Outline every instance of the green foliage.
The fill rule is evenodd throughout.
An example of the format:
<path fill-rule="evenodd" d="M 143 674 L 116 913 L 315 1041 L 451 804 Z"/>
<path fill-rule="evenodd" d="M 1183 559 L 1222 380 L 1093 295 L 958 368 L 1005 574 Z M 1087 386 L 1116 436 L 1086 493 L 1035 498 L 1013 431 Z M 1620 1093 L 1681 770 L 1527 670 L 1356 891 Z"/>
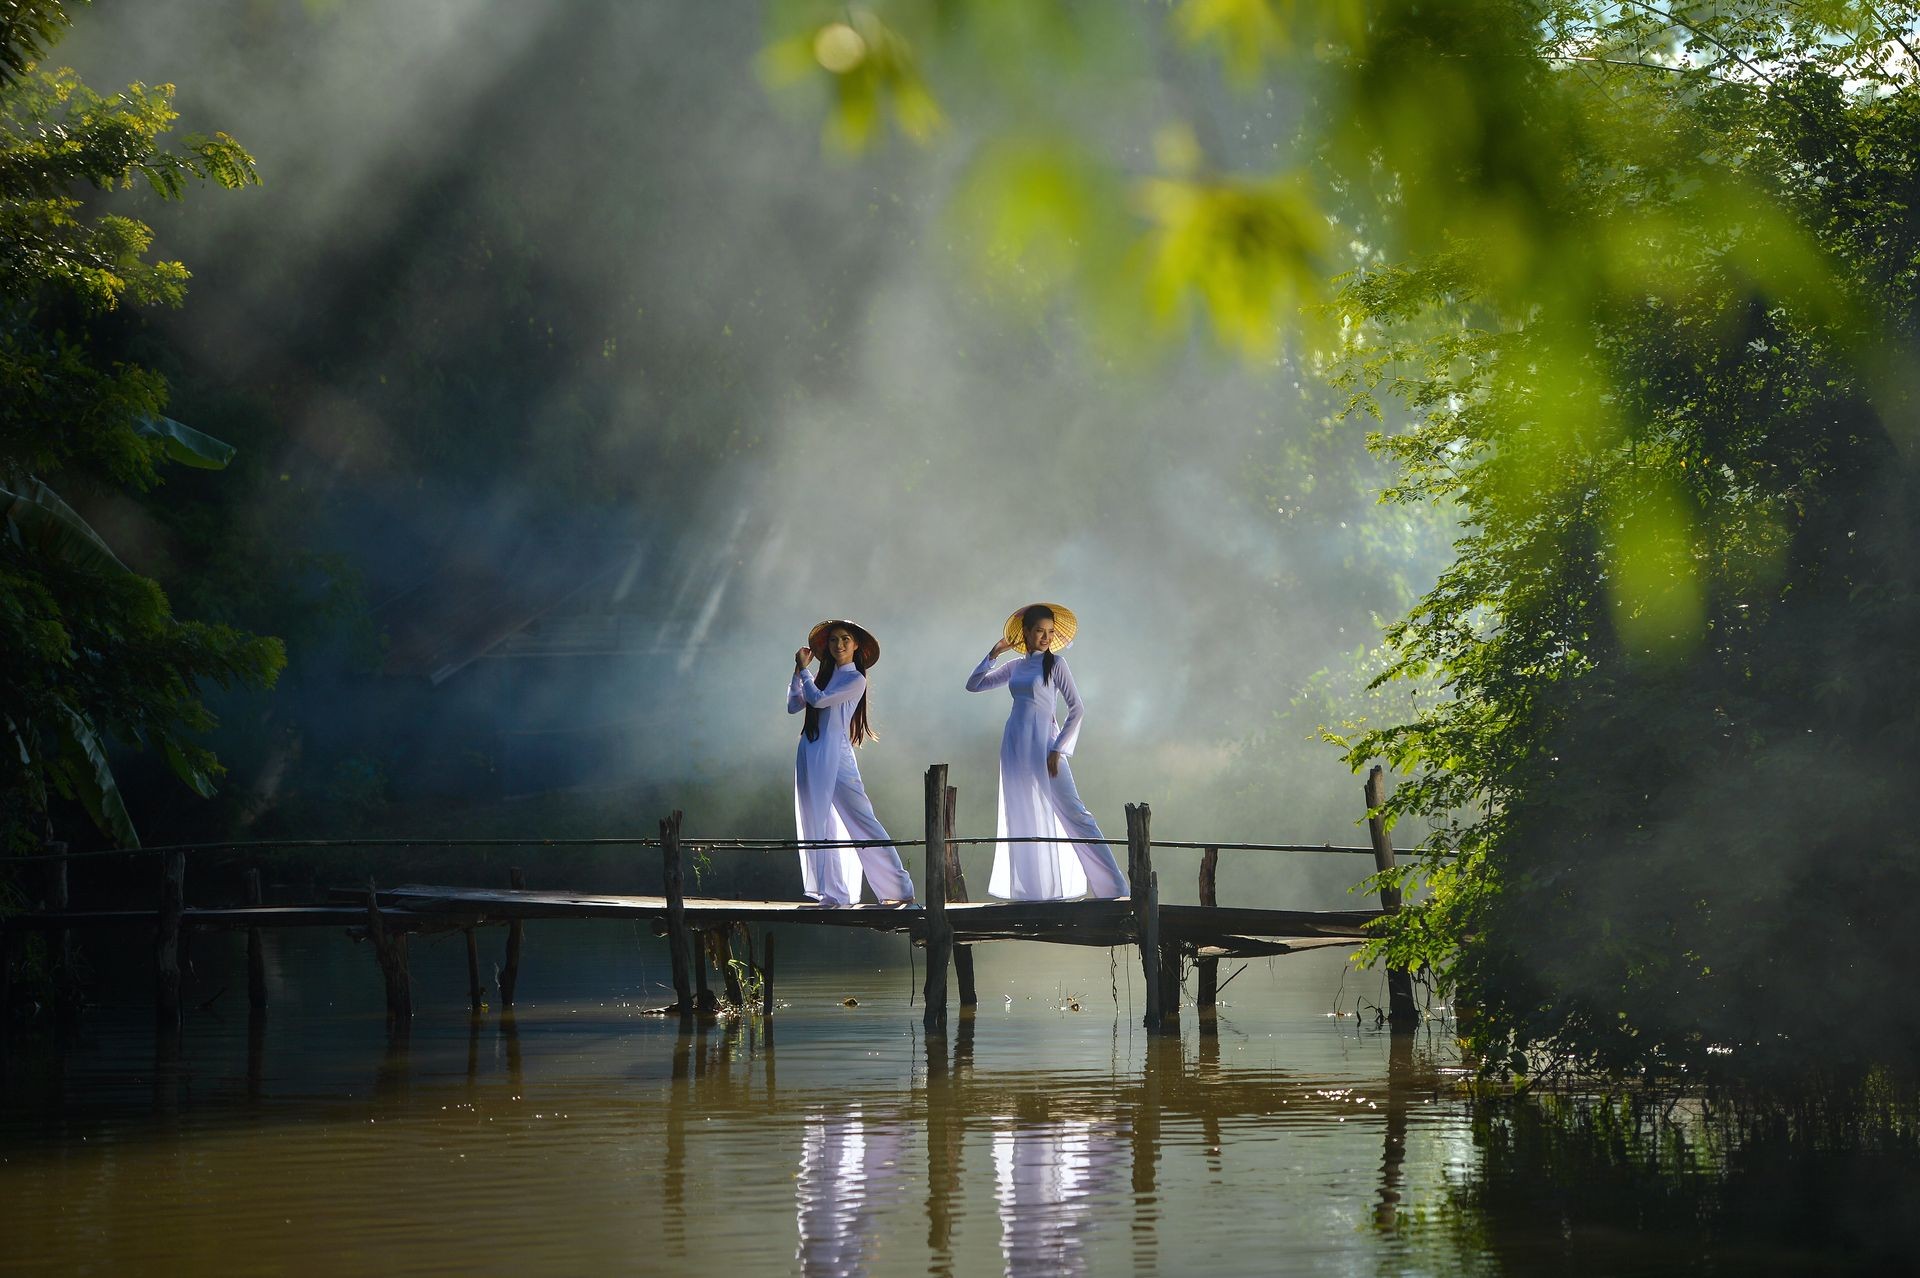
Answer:
<path fill-rule="evenodd" d="M 10 844 L 20 830 L 43 828 L 59 801 L 75 804 L 104 835 L 123 846 L 138 840 L 110 762 L 109 743 L 156 748 L 179 779 L 198 795 L 210 795 L 220 765 L 198 741 L 215 723 L 201 696 L 203 687 L 267 687 L 284 661 L 279 643 L 227 627 L 178 620 L 156 582 L 131 572 L 55 487 L 141 494 L 159 484 L 164 461 L 217 470 L 234 456 L 230 446 L 163 416 L 168 387 L 158 374 L 122 357 L 104 328 L 107 314 L 128 306 L 178 305 L 188 273 L 180 263 L 152 260 L 149 228 L 75 192 L 82 185 L 104 194 L 141 184 L 160 199 L 178 199 L 191 181 L 208 180 L 230 188 L 256 181 L 250 157 L 227 135 L 186 137 L 177 152 L 162 145 L 173 123 L 172 89 L 134 86 L 112 99 L 93 94 L 69 71 L 37 74 L 30 62 L 65 26 L 59 5 L 14 5 L 0 32 L 10 76 L 0 80 L 0 514 L 0 649 L 9 654 L 0 710 L 8 747 L 0 756 Z"/>
<path fill-rule="evenodd" d="M 1911 213 L 1919 99 L 1910 83 L 1859 86 L 1810 58 L 1788 68 L 1769 58 L 1769 83 L 1676 87 L 1655 101 L 1675 122 L 1731 152 L 1818 255 L 1831 287 L 1814 293 L 1795 277 L 1758 278 L 1731 254 L 1721 227 L 1662 210 L 1663 191 L 1624 166 L 1590 175 L 1596 221 L 1629 201 L 1645 226 L 1664 222 L 1668 288 L 1590 309 L 1581 353 L 1534 317 L 1503 316 L 1450 260 L 1356 276 L 1344 296 L 1359 331 L 1378 330 L 1342 374 L 1362 400 L 1386 381 L 1424 416 L 1415 430 L 1376 442 L 1404 467 L 1397 501 L 1449 495 L 1469 514 L 1454 566 L 1388 636 L 1398 655 L 1387 676 L 1446 686 L 1453 697 L 1411 721 L 1359 737 L 1351 758 L 1384 757 L 1414 778 L 1391 798 L 1389 812 L 1445 819 L 1430 847 L 1465 854 L 1410 873 L 1434 889 L 1378 942 L 1376 955 L 1431 965 L 1477 1013 L 1469 1036 L 1490 1069 L 1529 1069 L 1549 1057 L 1587 1069 L 1802 1085 L 1822 1076 L 1854 1077 L 1920 1043 L 1920 1019 L 1869 975 L 1905 963 L 1911 947 L 1889 904 L 1920 889 L 1920 870 L 1886 851 L 1878 834 L 1904 818 L 1904 799 L 1879 777 L 1906 772 L 1920 746 L 1905 648 L 1920 611 L 1912 583 L 1914 473 L 1904 453 L 1912 383 L 1886 365 L 1920 322 L 1920 226 Z M 1543 368 L 1564 370 L 1543 393 Z"/>
<path fill-rule="evenodd" d="M 1881 847 L 1905 816 L 1892 781 L 1920 762 L 1907 638 L 1920 618 L 1911 582 L 1916 305 L 1920 7 L 1909 3 L 1457 0 L 1454 4 L 1188 0 L 1056 62 L 1048 94 L 1009 90 L 970 58 L 998 5 L 940 5 L 940 24 L 909 0 L 872 9 L 912 42 L 927 91 L 984 134 L 964 201 L 985 266 L 1039 297 L 1070 288 L 1108 315 L 1158 320 L 1162 335 L 1200 325 L 1259 363 L 1286 337 L 1378 431 L 1371 442 L 1399 471 L 1388 502 L 1456 508 L 1465 523 L 1453 562 L 1388 634 L 1381 682 L 1417 688 L 1410 714 L 1337 735 L 1356 767 L 1381 757 L 1407 778 L 1384 815 L 1428 822 L 1427 858 L 1403 876 L 1426 895 L 1381 931 L 1371 956 L 1430 967 L 1474 1012 L 1468 1036 L 1491 1070 L 1534 1068 L 1548 1055 L 1592 1069 L 1793 1082 L 1912 1055 L 1920 1030 L 1910 999 L 1882 1002 L 1868 972 L 1903 969 L 1914 956 L 1890 904 L 1920 890 L 1920 872 Z M 1073 115 L 1136 52 L 1168 59 L 1167 36 L 1220 62 L 1250 108 L 1242 146 L 1211 137 L 1180 91 L 1120 124 Z M 969 76 L 996 89 L 990 104 L 968 102 Z"/>

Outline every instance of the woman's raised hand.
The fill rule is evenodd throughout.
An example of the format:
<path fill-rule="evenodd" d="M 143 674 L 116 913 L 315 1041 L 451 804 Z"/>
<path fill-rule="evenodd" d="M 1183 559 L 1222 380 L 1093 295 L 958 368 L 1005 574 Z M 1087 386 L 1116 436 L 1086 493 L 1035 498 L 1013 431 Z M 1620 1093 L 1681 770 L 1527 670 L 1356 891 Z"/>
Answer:
<path fill-rule="evenodd" d="M 812 650 L 808 647 L 803 646 L 796 651 L 795 658 L 795 667 L 796 671 L 803 669 L 812 660 Z"/>
<path fill-rule="evenodd" d="M 990 653 L 990 658 L 996 658 L 1017 645 L 1014 641 L 1002 636 L 994 645 Z"/>

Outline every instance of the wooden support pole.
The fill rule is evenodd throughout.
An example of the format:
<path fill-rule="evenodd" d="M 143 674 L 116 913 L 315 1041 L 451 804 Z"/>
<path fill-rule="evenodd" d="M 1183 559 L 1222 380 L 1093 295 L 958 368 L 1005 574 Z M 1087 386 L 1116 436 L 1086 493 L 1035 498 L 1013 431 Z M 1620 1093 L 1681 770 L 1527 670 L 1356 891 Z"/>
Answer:
<path fill-rule="evenodd" d="M 249 1007 L 255 1010 L 264 1010 L 268 1003 L 262 935 L 259 927 L 248 927 L 246 940 L 248 973 Z M 257 908 L 263 904 L 263 891 L 261 873 L 256 866 L 245 871 L 244 880 L 246 905 Z"/>
<path fill-rule="evenodd" d="M 1218 982 L 1218 959 L 1200 959 L 1197 963 L 1197 1010 L 1202 1019 L 1216 1014 Z M 1217 907 L 1217 869 L 1219 853 L 1217 848 L 1210 847 L 1203 850 L 1199 872 L 1198 891 L 1200 905 L 1209 908 Z"/>
<path fill-rule="evenodd" d="M 762 969 L 762 1015 L 770 1017 L 774 1009 L 775 946 L 776 936 L 772 931 L 768 931 L 764 939 L 764 953 Z"/>
<path fill-rule="evenodd" d="M 1378 871 L 1389 871 L 1395 867 L 1395 853 L 1381 810 L 1387 798 L 1383 767 L 1375 764 L 1370 771 L 1363 791 L 1368 811 L 1368 824 Z M 1388 972 L 1389 1008 L 1388 1021 L 1395 1025 L 1413 1025 L 1419 1022 L 1419 1012 L 1413 996 L 1410 975 L 1405 969 L 1389 967 Z M 1388 913 L 1398 912 L 1402 905 L 1401 894 L 1397 888 L 1383 887 L 1380 894 L 1381 908 Z"/>
<path fill-rule="evenodd" d="M 947 900 L 965 902 L 969 900 L 957 844 L 953 842 L 957 808 L 957 787 L 947 786 L 945 793 L 943 823 L 944 827 Z M 964 1008 L 977 1006 L 973 956 L 969 945 L 955 944 L 954 949 L 954 967 L 958 985 L 960 1005 Z"/>
<path fill-rule="evenodd" d="M 481 976 L 477 941 L 474 927 L 463 928 L 464 933 L 469 982 L 470 1010 L 476 1017 L 485 1010 L 485 991 Z"/>
<path fill-rule="evenodd" d="M 1159 902 L 1156 871 L 1153 885 L 1152 900 L 1155 930 L 1159 953 L 1158 967 L 1161 984 L 1161 1009 L 1164 1028 L 1177 1035 L 1181 994 L 1182 948 L 1178 942 L 1159 935 L 1158 914 Z"/>
<path fill-rule="evenodd" d="M 56 1015 L 66 1019 L 78 1012 L 80 992 L 73 956 L 72 938 L 67 929 L 61 927 L 48 931 L 47 942 L 53 1002 Z M 49 841 L 45 846 L 47 853 L 54 858 L 46 863 L 46 909 L 53 913 L 65 913 L 69 908 L 69 885 L 67 843 L 60 841 Z"/>
<path fill-rule="evenodd" d="M 1164 1011 L 1160 966 L 1157 880 L 1152 869 L 1149 804 L 1126 805 L 1130 892 L 1137 944 L 1140 952 L 1146 1008 L 1143 1022 L 1150 1033 L 1160 1033 L 1163 1027 Z"/>
<path fill-rule="evenodd" d="M 744 1004 L 744 994 L 736 967 L 732 941 L 733 926 L 724 924 L 709 931 L 709 945 L 717 968 L 721 974 L 729 1006 L 736 1010 L 742 1009 Z"/>
<path fill-rule="evenodd" d="M 516 918 L 509 923 L 504 964 L 499 973 L 498 981 L 503 1011 L 513 1007 L 521 964 L 524 938 L 524 922 Z M 510 867 L 509 874 L 510 887 L 517 892 L 525 887 L 524 873 L 520 867 Z"/>
<path fill-rule="evenodd" d="M 668 938 L 673 982 L 677 998 L 676 1010 L 684 1017 L 692 1015 L 695 1008 L 690 973 L 691 941 L 683 899 L 683 864 L 680 840 L 681 811 L 676 810 L 658 823 L 663 857 L 664 894 L 667 901 Z"/>
<path fill-rule="evenodd" d="M 410 1025 L 412 1006 L 407 934 L 402 931 L 388 933 L 377 903 L 377 892 L 374 882 L 370 878 L 367 895 L 368 935 L 373 947 L 376 960 L 382 973 L 389 1027 L 403 1030 Z"/>
<path fill-rule="evenodd" d="M 7 927 L 5 918 L 0 918 L 0 1045 L 5 1043 L 12 1027 L 12 1016 L 15 934 L 14 930 Z"/>
<path fill-rule="evenodd" d="M 696 985 L 695 1006 L 700 1015 L 709 1016 L 717 1014 L 719 1007 L 718 1000 L 710 986 L 708 978 L 708 964 L 709 954 L 706 934 L 690 931 L 688 935 L 690 956 Z"/>
<path fill-rule="evenodd" d="M 179 957 L 182 912 L 184 908 L 184 877 L 187 859 L 183 850 L 166 853 L 163 860 L 156 939 L 156 1020 L 163 1030 L 177 1030 L 181 1023 L 181 980 Z"/>
<path fill-rule="evenodd" d="M 926 771 L 924 812 L 925 850 L 924 898 L 926 922 L 927 973 L 924 991 L 924 1028 L 931 1029 L 945 1025 L 947 1010 L 947 976 L 952 947 L 952 928 L 946 912 L 946 863 L 947 847 L 944 818 L 946 799 L 948 764 L 931 764 Z"/>

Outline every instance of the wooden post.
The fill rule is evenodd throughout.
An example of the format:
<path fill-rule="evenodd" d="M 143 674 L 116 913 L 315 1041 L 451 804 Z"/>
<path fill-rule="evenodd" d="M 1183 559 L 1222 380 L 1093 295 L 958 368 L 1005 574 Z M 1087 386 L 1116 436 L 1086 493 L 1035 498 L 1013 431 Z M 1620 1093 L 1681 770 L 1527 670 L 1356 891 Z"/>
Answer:
<path fill-rule="evenodd" d="M 744 1006 L 744 994 L 738 973 L 734 965 L 735 957 L 732 944 L 732 926 L 724 925 L 713 929 L 709 933 L 709 946 L 717 968 L 721 974 L 729 1006 L 737 1010 Z"/>
<path fill-rule="evenodd" d="M 1159 933 L 1159 898 L 1156 872 L 1154 876 L 1152 899 L 1154 929 L 1158 946 L 1158 966 L 1161 985 L 1161 1013 L 1164 1027 L 1171 1027 L 1168 1031 L 1177 1035 L 1181 992 L 1182 948 L 1178 941 L 1166 938 Z"/>
<path fill-rule="evenodd" d="M 186 859 L 184 850 L 167 853 L 163 861 L 156 940 L 156 1013 L 158 1025 L 167 1030 L 177 1030 L 181 1023 L 181 979 L 179 963 L 179 946 L 184 898 L 184 878 Z"/>
<path fill-rule="evenodd" d="M 965 902 L 969 900 L 957 846 L 953 841 L 957 807 L 957 787 L 947 786 L 945 794 L 943 822 L 944 829 L 947 897 L 949 901 Z M 965 1008 L 978 1006 L 971 946 L 957 943 L 954 947 L 954 967 L 958 984 L 960 1005 Z"/>
<path fill-rule="evenodd" d="M 1140 952 L 1146 1007 L 1143 1023 L 1152 1034 L 1161 1032 L 1164 1013 L 1160 969 L 1157 881 L 1152 868 L 1150 830 L 1150 805 L 1143 803 L 1126 805 L 1130 892 L 1137 944 Z"/>
<path fill-rule="evenodd" d="M 1387 797 L 1383 768 L 1376 764 L 1370 771 L 1363 791 L 1368 811 L 1368 823 L 1378 871 L 1389 871 L 1395 867 L 1395 853 L 1381 811 Z M 1395 1025 L 1413 1025 L 1419 1022 L 1419 1012 L 1413 996 L 1410 975 L 1405 969 L 1388 967 L 1389 1008 L 1388 1021 Z M 1397 888 L 1383 887 L 1380 894 L 1381 908 L 1388 913 L 1398 912 L 1402 905 L 1401 894 Z"/>
<path fill-rule="evenodd" d="M 48 955 L 55 1013 L 63 1018 L 73 1015 L 79 1008 L 79 987 L 73 960 L 72 938 L 64 925 L 50 930 L 47 936 Z M 69 888 L 67 844 L 61 841 L 49 841 L 45 846 L 47 853 L 56 859 L 47 862 L 46 909 L 51 913 L 64 914 L 69 908 Z"/>
<path fill-rule="evenodd" d="M 261 928 L 250 926 L 247 930 L 247 950 L 249 1007 L 256 1010 L 265 1009 L 268 1002 Z M 263 903 L 261 871 L 255 867 L 247 870 L 244 876 L 246 905 L 259 908 Z"/>
<path fill-rule="evenodd" d="M 482 982 L 475 929 L 467 926 L 464 930 L 469 982 L 470 1010 L 476 1016 L 482 1013 L 485 1007 L 484 987 Z"/>
<path fill-rule="evenodd" d="M 718 1001 L 709 984 L 707 972 L 709 956 L 705 933 L 689 931 L 688 936 L 690 956 L 696 985 L 695 1008 L 703 1016 L 715 1015 L 718 1011 Z"/>
<path fill-rule="evenodd" d="M 770 1017 L 774 1009 L 775 943 L 776 936 L 770 929 L 764 937 L 764 955 L 762 971 L 762 1015 Z"/>
<path fill-rule="evenodd" d="M 367 900 L 368 936 L 373 945 L 376 960 L 382 972 L 389 1027 L 403 1030 L 411 1023 L 411 987 L 408 954 L 408 938 L 404 930 L 388 934 L 377 903 L 377 893 L 374 881 L 369 879 Z"/>
<path fill-rule="evenodd" d="M 925 984 L 923 1026 L 928 1029 L 944 1026 L 947 1012 L 947 972 L 952 949 L 952 928 L 946 912 L 946 842 L 944 818 L 946 800 L 948 764 L 939 763 L 928 766 L 925 777 L 924 829 L 925 833 L 925 897 L 927 972 Z"/>
<path fill-rule="evenodd" d="M 1218 959 L 1199 959 L 1197 963 L 1197 1010 L 1202 1019 L 1216 1015 L 1218 980 Z M 1219 852 L 1217 848 L 1205 848 L 1200 865 L 1198 886 L 1199 904 L 1204 907 L 1217 907 L 1217 868 Z"/>
<path fill-rule="evenodd" d="M 14 930 L 7 927 L 5 918 L 0 918 L 0 1045 L 5 1045 L 12 1028 L 12 1014 L 15 936 Z"/>
<path fill-rule="evenodd" d="M 690 960 L 691 945 L 682 892 L 683 874 L 682 851 L 679 837 L 682 814 L 676 809 L 659 823 L 663 860 L 664 890 L 667 903 L 668 938 L 673 981 L 677 1000 L 676 1009 L 683 1017 L 692 1016 L 695 1007 L 691 985 Z"/>
<path fill-rule="evenodd" d="M 524 937 L 524 922 L 516 918 L 509 923 L 504 965 L 499 974 L 498 981 L 503 1011 L 513 1007 L 521 962 Z M 525 886 L 524 874 L 520 867 L 510 867 L 509 876 L 511 888 L 516 891 L 523 890 Z"/>

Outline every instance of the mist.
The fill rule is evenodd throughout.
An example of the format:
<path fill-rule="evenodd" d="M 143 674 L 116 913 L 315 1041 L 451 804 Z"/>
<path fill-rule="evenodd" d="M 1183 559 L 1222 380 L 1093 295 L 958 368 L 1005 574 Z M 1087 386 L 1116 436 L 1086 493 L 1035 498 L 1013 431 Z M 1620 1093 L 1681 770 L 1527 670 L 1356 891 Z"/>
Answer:
<path fill-rule="evenodd" d="M 978 279 L 950 209 L 970 145 L 951 134 L 925 151 L 897 141 L 856 162 L 825 153 L 807 104 L 769 95 L 754 69 L 766 36 L 760 4 L 181 1 L 163 6 L 96 0 L 55 53 L 103 93 L 132 80 L 179 83 L 182 132 L 228 130 L 254 153 L 265 185 L 239 194 L 193 192 L 183 208 L 133 200 L 194 277 L 186 309 L 153 321 L 178 356 L 173 414 L 240 444 L 247 463 L 212 479 L 253 537 L 286 539 L 360 594 L 373 637 L 356 645 L 340 626 L 289 635 L 291 667 L 273 709 L 229 706 L 231 792 L 268 814 L 289 767 L 368 767 L 392 821 L 462 826 L 464 810 L 544 795 L 595 794 L 595 817 L 649 829 L 659 804 L 689 793 L 689 828 L 708 835 L 786 835 L 795 720 L 781 706 L 793 651 L 822 617 L 858 619 L 882 640 L 862 769 L 882 820 L 902 839 L 917 836 L 922 768 L 951 763 L 963 834 L 991 833 L 1003 696 L 968 696 L 962 684 L 1013 609 L 1039 599 L 1067 604 L 1081 624 L 1069 658 L 1089 710 L 1075 778 L 1109 836 L 1123 831 L 1122 804 L 1151 801 L 1161 838 L 1359 842 L 1360 782 L 1313 732 L 1358 680 L 1381 623 L 1433 577 L 1449 539 L 1442 521 L 1375 503 L 1387 470 L 1365 452 L 1362 426 L 1329 420 L 1330 397 L 1284 359 L 1257 369 L 1199 343 L 1122 366 L 1091 342 L 1070 313 L 1010 308 Z M 1227 867 L 1228 891 L 1297 878 L 1328 907 L 1361 869 L 1342 857 Z M 1174 65 L 1126 88 L 1131 97 L 1179 94 L 1212 133 L 1232 140 L 1275 103 L 1193 102 Z M 169 546 L 161 529 L 118 527 L 131 562 L 169 583 Z"/>

